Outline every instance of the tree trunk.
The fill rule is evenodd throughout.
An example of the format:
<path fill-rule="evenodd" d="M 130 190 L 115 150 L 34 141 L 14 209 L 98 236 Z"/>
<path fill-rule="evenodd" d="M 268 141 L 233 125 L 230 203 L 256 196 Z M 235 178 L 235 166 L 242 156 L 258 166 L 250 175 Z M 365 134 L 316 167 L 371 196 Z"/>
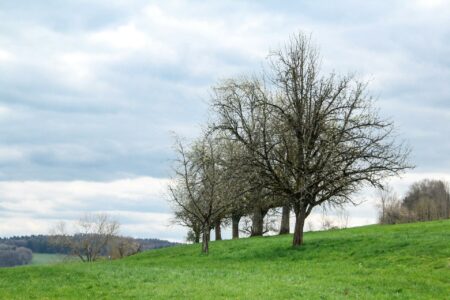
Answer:
<path fill-rule="evenodd" d="M 279 234 L 281 235 L 284 234 L 289 234 L 290 230 L 290 207 L 289 205 L 285 205 L 282 209 L 282 216 L 281 221 Z"/>
<path fill-rule="evenodd" d="M 306 217 L 306 205 L 302 204 L 298 205 L 297 204 L 294 208 L 296 220 L 295 221 L 295 226 L 293 240 L 293 247 L 298 247 L 302 245 L 303 243 L 304 226 Z"/>
<path fill-rule="evenodd" d="M 449 219 L 450 217 L 450 190 L 447 195 L 446 208 L 446 218 Z"/>
<path fill-rule="evenodd" d="M 221 222 L 220 220 L 216 222 L 215 227 L 215 239 L 216 241 L 221 240 L 222 240 L 221 233 Z"/>
<path fill-rule="evenodd" d="M 241 215 L 237 214 L 232 214 L 232 238 L 234 239 L 238 239 L 239 237 L 239 224 L 241 217 Z"/>
<path fill-rule="evenodd" d="M 252 217 L 252 227 L 251 236 L 262 236 L 264 232 L 264 218 L 267 213 L 268 210 L 263 209 L 260 207 L 256 207 L 254 210 Z"/>
<path fill-rule="evenodd" d="M 200 235 L 201 235 L 200 231 L 196 230 L 198 231 L 194 231 L 194 243 L 198 244 L 199 242 L 200 244 Z"/>
<path fill-rule="evenodd" d="M 202 240 L 202 253 L 208 254 L 209 253 L 209 249 L 210 233 L 210 225 L 208 224 L 204 227 L 203 231 Z"/>

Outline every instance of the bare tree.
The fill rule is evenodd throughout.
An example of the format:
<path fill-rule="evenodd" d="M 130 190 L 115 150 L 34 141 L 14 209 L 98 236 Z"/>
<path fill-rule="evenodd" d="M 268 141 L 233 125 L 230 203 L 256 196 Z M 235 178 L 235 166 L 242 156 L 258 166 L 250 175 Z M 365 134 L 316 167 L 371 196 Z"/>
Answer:
<path fill-rule="evenodd" d="M 307 230 L 311 232 L 314 231 L 314 225 L 312 221 L 310 220 L 306 223 L 307 227 Z"/>
<path fill-rule="evenodd" d="M 405 197 L 401 200 L 389 186 L 379 192 L 379 201 L 380 213 L 379 222 L 382 224 L 392 224 L 419 221 L 426 221 L 449 218 L 450 212 L 450 194 L 447 188 L 448 184 L 441 180 L 424 179 L 411 185 Z"/>
<path fill-rule="evenodd" d="M 397 194 L 396 194 L 391 186 L 386 184 L 382 188 L 378 189 L 378 201 L 379 201 L 378 205 L 380 210 L 379 221 L 382 224 L 388 224 L 392 222 L 393 221 L 389 221 L 388 215 L 392 216 L 392 211 L 395 207 L 400 206 L 396 204 L 400 201 L 399 200 Z"/>
<path fill-rule="evenodd" d="M 434 180 L 426 179 L 412 184 L 408 191 L 406 196 L 403 200 L 403 206 L 415 214 L 416 221 L 425 221 L 448 218 L 450 217 L 450 195 L 448 191 L 446 182 L 439 180 Z"/>
<path fill-rule="evenodd" d="M 333 219 L 328 216 L 326 207 L 322 207 L 321 218 L 321 229 L 324 230 L 328 230 L 332 229 L 337 228 Z"/>
<path fill-rule="evenodd" d="M 223 182 L 227 187 L 227 197 L 222 201 L 229 201 L 230 205 L 226 213 L 232 224 L 232 239 L 239 238 L 239 225 L 241 218 L 247 215 L 251 215 L 253 222 L 258 226 L 251 226 L 256 229 L 251 233 L 254 236 L 263 234 L 262 230 L 264 217 L 270 207 L 267 200 L 268 195 L 264 194 L 262 182 L 259 179 L 258 174 L 250 167 L 246 163 L 249 155 L 244 147 L 232 139 L 232 137 L 221 134 L 222 153 L 223 153 L 221 164 L 225 167 L 227 174 L 223 179 L 229 182 Z"/>
<path fill-rule="evenodd" d="M 74 229 L 74 234 L 72 235 L 68 232 L 66 224 L 63 222 L 59 223 L 52 231 L 52 243 L 71 249 L 72 254 L 77 256 L 84 262 L 91 262 L 96 260 L 106 248 L 108 245 L 118 233 L 119 227 L 119 223 L 108 215 L 103 213 L 98 214 L 87 214 L 78 221 Z"/>
<path fill-rule="evenodd" d="M 118 259 L 123 258 L 127 256 L 133 255 L 140 252 L 143 246 L 137 241 L 130 237 L 116 236 L 113 237 L 108 246 L 108 252 L 110 257 L 114 259 Z"/>
<path fill-rule="evenodd" d="M 279 215 L 275 209 L 269 209 L 265 214 L 262 223 L 263 224 L 255 223 L 252 217 L 243 217 L 242 227 L 240 231 L 250 236 L 254 236 L 255 229 L 253 228 L 255 225 L 262 228 L 258 228 L 258 232 L 262 232 L 256 236 L 261 236 L 267 233 L 274 233 L 279 231 L 277 224 L 279 220 Z"/>
<path fill-rule="evenodd" d="M 347 228 L 349 223 L 349 212 L 343 207 L 341 207 L 336 210 L 336 214 L 340 228 Z"/>
<path fill-rule="evenodd" d="M 261 236 L 266 232 L 264 226 L 264 220 L 271 207 L 273 207 L 273 201 L 274 199 L 272 195 L 269 195 L 265 189 L 261 189 L 254 192 L 252 196 L 251 204 L 251 219 L 252 223 L 250 236 Z"/>
<path fill-rule="evenodd" d="M 188 242 L 196 243 L 200 243 L 200 241 L 202 230 L 202 225 L 200 221 L 195 216 L 191 214 L 180 206 L 174 208 L 174 215 L 175 213 L 174 223 L 184 226 L 189 228 L 188 234 L 186 238 Z M 193 210 L 194 208 L 192 203 L 187 203 L 185 204 Z"/>
<path fill-rule="evenodd" d="M 210 231 L 214 221 L 219 219 L 231 205 L 230 201 L 224 201 L 228 186 L 228 181 L 224 179 L 227 174 L 220 163 L 221 159 L 219 146 L 213 136 L 206 134 L 203 138 L 197 141 L 188 149 L 179 141 L 177 141 L 177 150 L 179 155 L 175 171 L 176 175 L 174 183 L 169 188 L 170 193 L 177 210 L 181 210 L 185 215 L 199 223 L 201 227 L 202 237 L 202 252 L 207 253 L 209 252 Z"/>
<path fill-rule="evenodd" d="M 385 177 L 397 175 L 410 166 L 406 161 L 409 150 L 397 142 L 393 133 L 393 124 L 379 117 L 366 90 L 366 84 L 355 79 L 351 76 L 320 75 L 318 50 L 307 36 L 299 34 L 288 43 L 285 48 L 271 54 L 271 66 L 260 80 L 256 77 L 227 80 L 215 88 L 213 107 L 218 117 L 216 128 L 227 132 L 237 142 L 244 146 L 251 155 L 247 162 L 257 171 L 266 188 L 284 199 L 293 208 L 296 220 L 294 229 L 293 246 L 302 245 L 305 220 L 309 215 L 314 207 L 327 203 L 339 206 L 349 202 L 355 204 L 350 196 L 364 184 L 380 187 Z"/>

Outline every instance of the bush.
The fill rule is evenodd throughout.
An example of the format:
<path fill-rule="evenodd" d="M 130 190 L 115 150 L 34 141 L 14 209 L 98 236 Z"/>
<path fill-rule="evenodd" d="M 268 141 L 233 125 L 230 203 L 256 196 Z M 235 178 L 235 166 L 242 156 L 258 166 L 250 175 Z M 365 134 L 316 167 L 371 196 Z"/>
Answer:
<path fill-rule="evenodd" d="M 4 244 L 0 244 L 0 267 L 10 267 L 18 265 L 24 265 L 30 263 L 32 259 L 32 252 L 30 249 L 22 247 L 17 247 L 10 245 Z"/>
<path fill-rule="evenodd" d="M 403 206 L 401 202 L 395 202 L 388 204 L 384 209 L 384 214 L 380 215 L 379 223 L 382 224 L 394 224 L 405 223 L 409 222 L 414 221 L 415 217 L 413 213 Z"/>
<path fill-rule="evenodd" d="M 133 239 L 128 237 L 124 237 L 116 236 L 111 241 L 108 246 L 108 252 L 109 256 L 113 259 L 119 259 L 128 256 L 133 255 L 141 251 L 141 244 Z"/>

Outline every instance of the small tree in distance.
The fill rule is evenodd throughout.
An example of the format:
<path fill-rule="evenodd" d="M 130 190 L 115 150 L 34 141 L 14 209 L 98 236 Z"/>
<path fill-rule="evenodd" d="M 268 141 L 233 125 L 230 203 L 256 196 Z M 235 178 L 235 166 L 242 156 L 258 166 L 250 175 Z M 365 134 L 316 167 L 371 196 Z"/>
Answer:
<path fill-rule="evenodd" d="M 108 248 L 108 253 L 112 259 L 118 259 L 123 258 L 127 256 L 133 255 L 141 251 L 142 245 L 137 241 L 132 238 L 128 237 L 119 236 L 115 236 L 109 243 Z"/>
<path fill-rule="evenodd" d="M 87 214 L 79 220 L 75 226 L 73 236 L 68 232 L 66 224 L 63 222 L 59 223 L 51 232 L 52 238 L 52 243 L 70 249 L 73 255 L 77 256 L 84 262 L 91 262 L 97 260 L 102 253 L 118 234 L 120 224 L 108 215 L 106 214 Z"/>
<path fill-rule="evenodd" d="M 397 195 L 393 190 L 392 186 L 386 184 L 384 187 L 378 190 L 378 197 L 379 217 L 379 222 L 382 224 L 393 224 L 401 219 L 401 204 L 399 199 Z"/>

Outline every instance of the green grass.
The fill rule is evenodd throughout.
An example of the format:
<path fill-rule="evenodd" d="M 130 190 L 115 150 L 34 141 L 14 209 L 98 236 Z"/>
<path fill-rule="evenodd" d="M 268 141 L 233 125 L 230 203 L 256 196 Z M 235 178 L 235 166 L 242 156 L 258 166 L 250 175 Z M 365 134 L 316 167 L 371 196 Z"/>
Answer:
<path fill-rule="evenodd" d="M 43 265 L 54 264 L 63 262 L 67 261 L 68 257 L 66 255 L 58 254 L 37 253 L 33 253 L 33 258 L 31 262 L 31 265 Z"/>
<path fill-rule="evenodd" d="M 53 299 L 58 298 L 87 299 L 171 299 L 290 299 L 294 298 L 313 299 L 450 299 L 450 220 L 388 226 L 376 225 L 350 229 L 307 233 L 305 237 L 305 245 L 299 249 L 290 248 L 291 236 L 252 238 L 211 243 L 209 256 L 201 255 L 199 245 L 188 245 L 151 251 L 117 261 L 104 261 L 92 264 L 68 263 L 44 266 L 27 266 L 0 270 L 0 299 Z"/>

